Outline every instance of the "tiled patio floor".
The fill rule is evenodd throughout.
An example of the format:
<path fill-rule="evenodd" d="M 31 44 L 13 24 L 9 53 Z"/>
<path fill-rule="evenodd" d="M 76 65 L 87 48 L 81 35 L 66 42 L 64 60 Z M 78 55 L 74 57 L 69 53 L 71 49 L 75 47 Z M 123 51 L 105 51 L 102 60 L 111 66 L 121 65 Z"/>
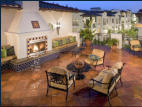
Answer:
<path fill-rule="evenodd" d="M 65 93 L 61 91 L 59 91 L 52 89 L 49 90 L 49 96 L 46 96 L 46 91 L 47 87 L 46 83 L 46 76 L 44 71 L 50 67 L 55 65 L 67 67 L 65 66 L 70 63 L 75 57 L 70 54 L 72 53 L 66 53 L 61 55 L 59 59 L 53 60 L 42 65 L 40 71 L 29 70 L 21 72 L 6 71 L 2 73 L 1 78 L 1 102 L 3 106 L 108 106 L 107 98 L 104 96 L 100 94 L 98 94 L 92 91 L 91 93 L 92 93 L 91 97 L 89 98 L 87 85 L 88 85 L 89 78 L 90 79 L 98 74 L 101 69 L 103 69 L 103 67 L 97 67 L 97 71 L 93 71 L 91 70 L 88 72 L 84 73 L 86 77 L 82 80 L 76 80 L 76 85 L 75 89 L 72 87 L 69 92 L 68 101 L 66 104 L 65 99 Z M 122 74 L 123 85 L 122 87 L 119 83 L 117 87 L 118 91 L 118 96 L 115 96 L 115 93 L 112 93 L 111 100 L 112 106 L 142 106 L 142 58 L 131 55 L 129 53 L 122 51 L 107 51 L 106 54 L 105 61 L 105 65 L 111 65 L 120 60 L 126 63 L 127 63 Z"/>

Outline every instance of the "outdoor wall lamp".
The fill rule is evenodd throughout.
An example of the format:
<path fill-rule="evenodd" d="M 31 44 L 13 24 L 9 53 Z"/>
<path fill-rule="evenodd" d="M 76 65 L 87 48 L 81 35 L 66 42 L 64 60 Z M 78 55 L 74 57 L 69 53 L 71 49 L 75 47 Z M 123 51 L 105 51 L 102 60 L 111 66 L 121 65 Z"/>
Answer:
<path fill-rule="evenodd" d="M 61 26 L 60 22 L 57 22 L 56 25 L 57 33 L 59 36 L 59 31 Z"/>

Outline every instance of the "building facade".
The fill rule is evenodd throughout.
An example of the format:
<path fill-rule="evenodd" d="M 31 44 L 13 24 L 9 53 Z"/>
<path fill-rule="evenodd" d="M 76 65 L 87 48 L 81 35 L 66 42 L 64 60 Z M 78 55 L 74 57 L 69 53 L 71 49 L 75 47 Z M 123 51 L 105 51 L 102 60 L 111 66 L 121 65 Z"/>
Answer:
<path fill-rule="evenodd" d="M 96 30 L 96 33 L 103 36 L 108 36 L 108 34 L 107 34 L 110 29 L 112 31 L 110 32 L 116 33 L 122 30 L 122 29 L 127 30 L 131 29 L 133 19 L 134 20 L 135 20 L 134 18 L 134 14 L 129 10 L 125 11 L 115 10 L 107 11 L 109 10 L 102 10 L 99 8 L 91 8 L 91 10 L 90 11 L 80 10 L 80 12 L 72 15 L 74 16 L 72 17 L 75 17 L 77 21 L 78 19 L 80 24 L 76 29 L 78 29 L 77 32 L 82 28 L 83 29 L 84 27 L 82 26 L 84 21 L 87 19 L 93 18 L 92 29 Z"/>

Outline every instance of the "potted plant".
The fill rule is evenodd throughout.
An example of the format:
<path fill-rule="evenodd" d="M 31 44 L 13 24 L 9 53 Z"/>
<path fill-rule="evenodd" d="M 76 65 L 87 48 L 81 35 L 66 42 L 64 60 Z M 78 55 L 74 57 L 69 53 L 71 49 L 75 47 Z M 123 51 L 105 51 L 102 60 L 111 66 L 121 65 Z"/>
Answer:
<path fill-rule="evenodd" d="M 95 35 L 95 29 L 93 32 L 91 28 L 92 22 L 91 18 L 90 20 L 87 19 L 85 24 L 85 28 L 80 31 L 80 36 L 83 40 L 84 41 L 85 41 L 86 46 L 89 47 L 90 47 L 92 41 Z"/>
<path fill-rule="evenodd" d="M 109 38 L 107 41 L 107 45 L 112 48 L 114 49 L 115 48 L 116 49 L 119 42 L 117 39 L 113 39 Z"/>
<path fill-rule="evenodd" d="M 106 46 L 112 47 L 113 44 L 111 38 L 108 39 L 106 44 L 108 45 Z"/>

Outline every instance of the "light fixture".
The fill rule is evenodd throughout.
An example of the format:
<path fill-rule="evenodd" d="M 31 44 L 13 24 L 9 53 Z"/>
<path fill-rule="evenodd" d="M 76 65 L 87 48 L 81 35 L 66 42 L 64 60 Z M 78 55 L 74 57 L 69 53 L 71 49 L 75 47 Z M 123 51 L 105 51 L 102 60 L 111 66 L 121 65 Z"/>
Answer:
<path fill-rule="evenodd" d="M 61 26 L 60 22 L 57 22 L 56 25 L 57 33 L 59 36 L 59 31 Z"/>

